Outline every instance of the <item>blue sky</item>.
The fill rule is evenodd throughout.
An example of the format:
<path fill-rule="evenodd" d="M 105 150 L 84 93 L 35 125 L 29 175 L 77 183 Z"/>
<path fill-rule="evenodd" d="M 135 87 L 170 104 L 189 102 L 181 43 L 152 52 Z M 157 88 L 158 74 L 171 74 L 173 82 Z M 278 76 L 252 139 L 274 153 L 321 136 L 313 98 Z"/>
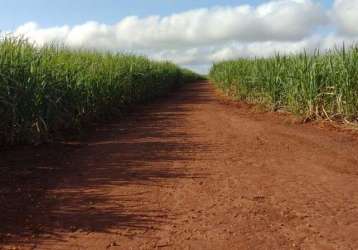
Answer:
<path fill-rule="evenodd" d="M 132 0 L 126 1 L 108 0 L 0 0 L 0 37 L 10 34 L 27 38 L 31 42 L 39 46 L 49 43 L 59 43 L 70 47 L 102 50 L 114 52 L 123 51 L 145 55 L 156 60 L 169 60 L 186 67 L 205 73 L 213 62 L 241 57 L 270 56 L 276 53 L 297 53 L 303 50 L 312 51 L 317 49 L 325 50 L 340 44 L 356 44 L 358 40 L 358 0 L 219 0 Z"/>
<path fill-rule="evenodd" d="M 268 2 L 263 0 L 193 0 L 137 0 L 122 1 L 114 0 L 0 0 L 0 30 L 12 30 L 20 25 L 29 21 L 34 21 L 45 27 L 68 24 L 69 25 L 76 25 L 91 20 L 109 24 L 117 22 L 124 17 L 134 15 L 138 16 L 159 15 L 163 16 L 188 10 L 206 7 L 219 6 L 235 6 L 243 4 L 257 5 L 261 3 Z M 323 1 L 315 1 L 321 3 L 326 6 L 330 6 L 333 0 L 325 0 Z"/>

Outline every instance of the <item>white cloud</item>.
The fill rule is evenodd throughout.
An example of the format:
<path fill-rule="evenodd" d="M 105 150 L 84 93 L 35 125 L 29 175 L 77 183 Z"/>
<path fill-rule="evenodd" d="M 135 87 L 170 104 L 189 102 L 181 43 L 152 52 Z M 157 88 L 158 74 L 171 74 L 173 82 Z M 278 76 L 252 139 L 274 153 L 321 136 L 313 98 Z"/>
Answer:
<path fill-rule="evenodd" d="M 278 52 L 283 53 L 295 53 L 305 49 L 312 50 L 316 48 L 325 49 L 344 42 L 353 44 L 358 35 L 358 0 L 336 0 L 330 9 L 325 9 L 314 0 L 272 0 L 257 6 L 247 5 L 207 8 L 193 10 L 162 17 L 158 16 L 152 16 L 141 18 L 134 16 L 127 17 L 114 24 L 103 24 L 93 21 L 74 26 L 66 26 L 44 28 L 33 22 L 26 23 L 15 30 L 14 35 L 23 36 L 41 46 L 47 43 L 58 42 L 74 48 L 86 48 L 115 51 L 122 50 L 145 54 L 157 60 L 170 60 L 200 71 L 206 71 L 212 62 L 240 57 L 259 56 L 269 56 Z M 319 31 L 322 27 L 330 31 L 326 34 Z M 333 32 L 336 27 L 339 33 Z"/>
<path fill-rule="evenodd" d="M 358 36 L 358 0 L 335 0 L 333 11 L 333 16 L 334 20 L 337 24 L 340 33 L 347 35 L 354 36 Z"/>
<path fill-rule="evenodd" d="M 316 35 L 311 36 L 296 42 L 274 42 L 270 41 L 266 42 L 242 43 L 234 43 L 222 47 L 213 52 L 209 57 L 211 62 L 234 59 L 240 57 L 267 57 L 272 56 L 278 53 L 281 54 L 289 54 L 298 53 L 304 51 L 311 53 L 318 49 L 322 52 L 335 47 L 340 47 L 343 43 L 347 46 L 352 46 L 355 42 L 355 40 L 344 37 L 341 37 L 334 34 L 329 34 L 324 36 Z"/>
<path fill-rule="evenodd" d="M 345 46 L 350 46 L 356 43 L 357 39 L 343 36 L 339 36 L 333 33 L 323 35 L 312 35 L 301 40 L 292 42 L 288 41 L 277 41 L 255 42 L 238 42 L 236 41 L 213 46 L 206 46 L 188 49 L 164 50 L 156 53 L 154 52 L 148 54 L 153 58 L 159 60 L 169 60 L 182 65 L 187 65 L 195 69 L 202 68 L 214 62 L 233 59 L 240 57 L 267 57 L 272 56 L 278 53 L 283 54 L 287 54 L 298 53 L 304 51 L 311 53 L 318 49 L 322 52 L 332 48 L 339 47 L 345 44 Z"/>
<path fill-rule="evenodd" d="M 45 42 L 62 41 L 70 46 L 109 49 L 138 49 L 157 48 L 176 49 L 180 47 L 207 45 L 229 40 L 250 41 L 266 41 L 271 40 L 282 41 L 295 41 L 309 35 L 315 27 L 326 22 L 325 12 L 316 4 L 309 0 L 280 0 L 270 2 L 254 7 L 247 5 L 232 7 L 217 7 L 209 9 L 199 9 L 176 14 L 164 17 L 152 16 L 141 18 L 133 16 L 125 18 L 116 24 L 112 25 L 101 24 L 96 22 L 90 22 L 72 27 L 67 26 L 50 28 L 41 28 L 35 23 L 28 23 L 20 27 L 15 31 L 15 35 L 23 35 L 41 45 Z"/>
<path fill-rule="evenodd" d="M 16 29 L 15 34 L 16 36 L 20 36 L 20 35 L 24 36 L 33 42 L 35 42 L 39 45 L 41 46 L 47 43 L 58 42 L 63 43 L 65 40 L 70 30 L 71 29 L 67 26 L 57 27 L 53 27 L 45 29 L 41 29 L 38 24 L 37 24 L 33 22 L 29 22 L 21 26 Z"/>

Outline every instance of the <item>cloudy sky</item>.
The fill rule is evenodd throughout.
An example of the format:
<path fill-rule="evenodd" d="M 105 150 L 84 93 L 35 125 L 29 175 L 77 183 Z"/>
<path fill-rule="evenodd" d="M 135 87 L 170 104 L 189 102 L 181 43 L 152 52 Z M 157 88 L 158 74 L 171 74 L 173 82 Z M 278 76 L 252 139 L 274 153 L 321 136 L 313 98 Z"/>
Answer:
<path fill-rule="evenodd" d="M 311 50 L 316 48 L 325 49 L 344 43 L 351 44 L 358 40 L 358 0 L 326 0 L 322 1 L 308 0 L 256 0 L 252 1 L 236 0 L 132 0 L 128 1 L 110 0 L 0 0 L 0 29 L 3 35 L 10 33 L 26 37 L 40 46 L 50 42 L 59 42 L 75 48 L 84 48 L 115 51 L 125 51 L 143 54 L 158 60 L 169 60 L 201 72 L 206 72 L 212 62 L 239 57 L 260 56 L 269 56 L 277 52 L 286 53 L 298 52 L 304 49 Z"/>

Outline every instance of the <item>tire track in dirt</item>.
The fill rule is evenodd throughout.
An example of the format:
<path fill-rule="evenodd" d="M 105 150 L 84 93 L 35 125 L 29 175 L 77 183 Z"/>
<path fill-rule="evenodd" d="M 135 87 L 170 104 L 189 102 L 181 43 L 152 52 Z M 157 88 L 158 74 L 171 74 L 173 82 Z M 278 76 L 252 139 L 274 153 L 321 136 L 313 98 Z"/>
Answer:
<path fill-rule="evenodd" d="M 32 200 L 13 193 L 3 188 L 7 182 L 3 181 L 0 196 L 8 205 L 1 209 L 0 219 L 5 222 L 0 229 L 4 249 L 89 249 L 358 249 L 358 140 L 345 133 L 325 130 L 311 124 L 303 125 L 287 122 L 285 117 L 270 113 L 256 113 L 243 106 L 237 107 L 219 97 L 207 82 L 186 86 L 176 94 L 137 109 L 123 121 L 99 127 L 90 138 L 77 146 L 37 149 L 35 158 L 33 149 L 4 152 L 0 160 L 1 166 L 23 169 L 44 167 L 57 170 L 52 176 L 47 173 L 32 180 L 43 183 L 37 187 L 29 183 L 18 188 L 23 195 L 40 189 L 38 197 Z M 25 201 L 37 203 L 31 209 L 26 207 Z M 26 210 L 26 216 L 17 216 Z"/>

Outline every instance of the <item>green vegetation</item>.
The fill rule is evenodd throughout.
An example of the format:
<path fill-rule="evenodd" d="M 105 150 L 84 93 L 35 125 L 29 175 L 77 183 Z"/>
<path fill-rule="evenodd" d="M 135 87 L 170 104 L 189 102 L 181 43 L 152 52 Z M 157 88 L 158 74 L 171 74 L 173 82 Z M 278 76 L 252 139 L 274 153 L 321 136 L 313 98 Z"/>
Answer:
<path fill-rule="evenodd" d="M 90 121 L 106 118 L 125 109 L 130 105 L 145 102 L 162 95 L 185 82 L 197 80 L 199 76 L 187 70 L 184 70 L 169 62 L 154 62 L 144 57 L 122 54 L 112 54 L 77 50 L 76 51 L 57 46 L 49 46 L 41 48 L 36 48 L 25 40 L 4 38 L 0 43 L 0 145 L 7 145 L 21 143 L 32 143 L 50 139 L 56 133 L 69 129 L 80 129 Z"/>
<path fill-rule="evenodd" d="M 277 55 L 271 58 L 263 58 L 241 59 L 218 63 L 213 66 L 210 73 L 210 78 L 213 83 L 227 94 L 249 102 L 265 104 L 275 110 L 284 108 L 289 111 L 303 116 L 309 119 L 323 118 L 328 119 L 337 119 L 349 121 L 358 121 L 358 47 L 353 47 L 348 50 L 344 48 L 327 51 L 326 53 L 321 54 L 317 51 L 313 54 L 303 53 L 296 55 L 291 55 L 285 56 Z"/>

